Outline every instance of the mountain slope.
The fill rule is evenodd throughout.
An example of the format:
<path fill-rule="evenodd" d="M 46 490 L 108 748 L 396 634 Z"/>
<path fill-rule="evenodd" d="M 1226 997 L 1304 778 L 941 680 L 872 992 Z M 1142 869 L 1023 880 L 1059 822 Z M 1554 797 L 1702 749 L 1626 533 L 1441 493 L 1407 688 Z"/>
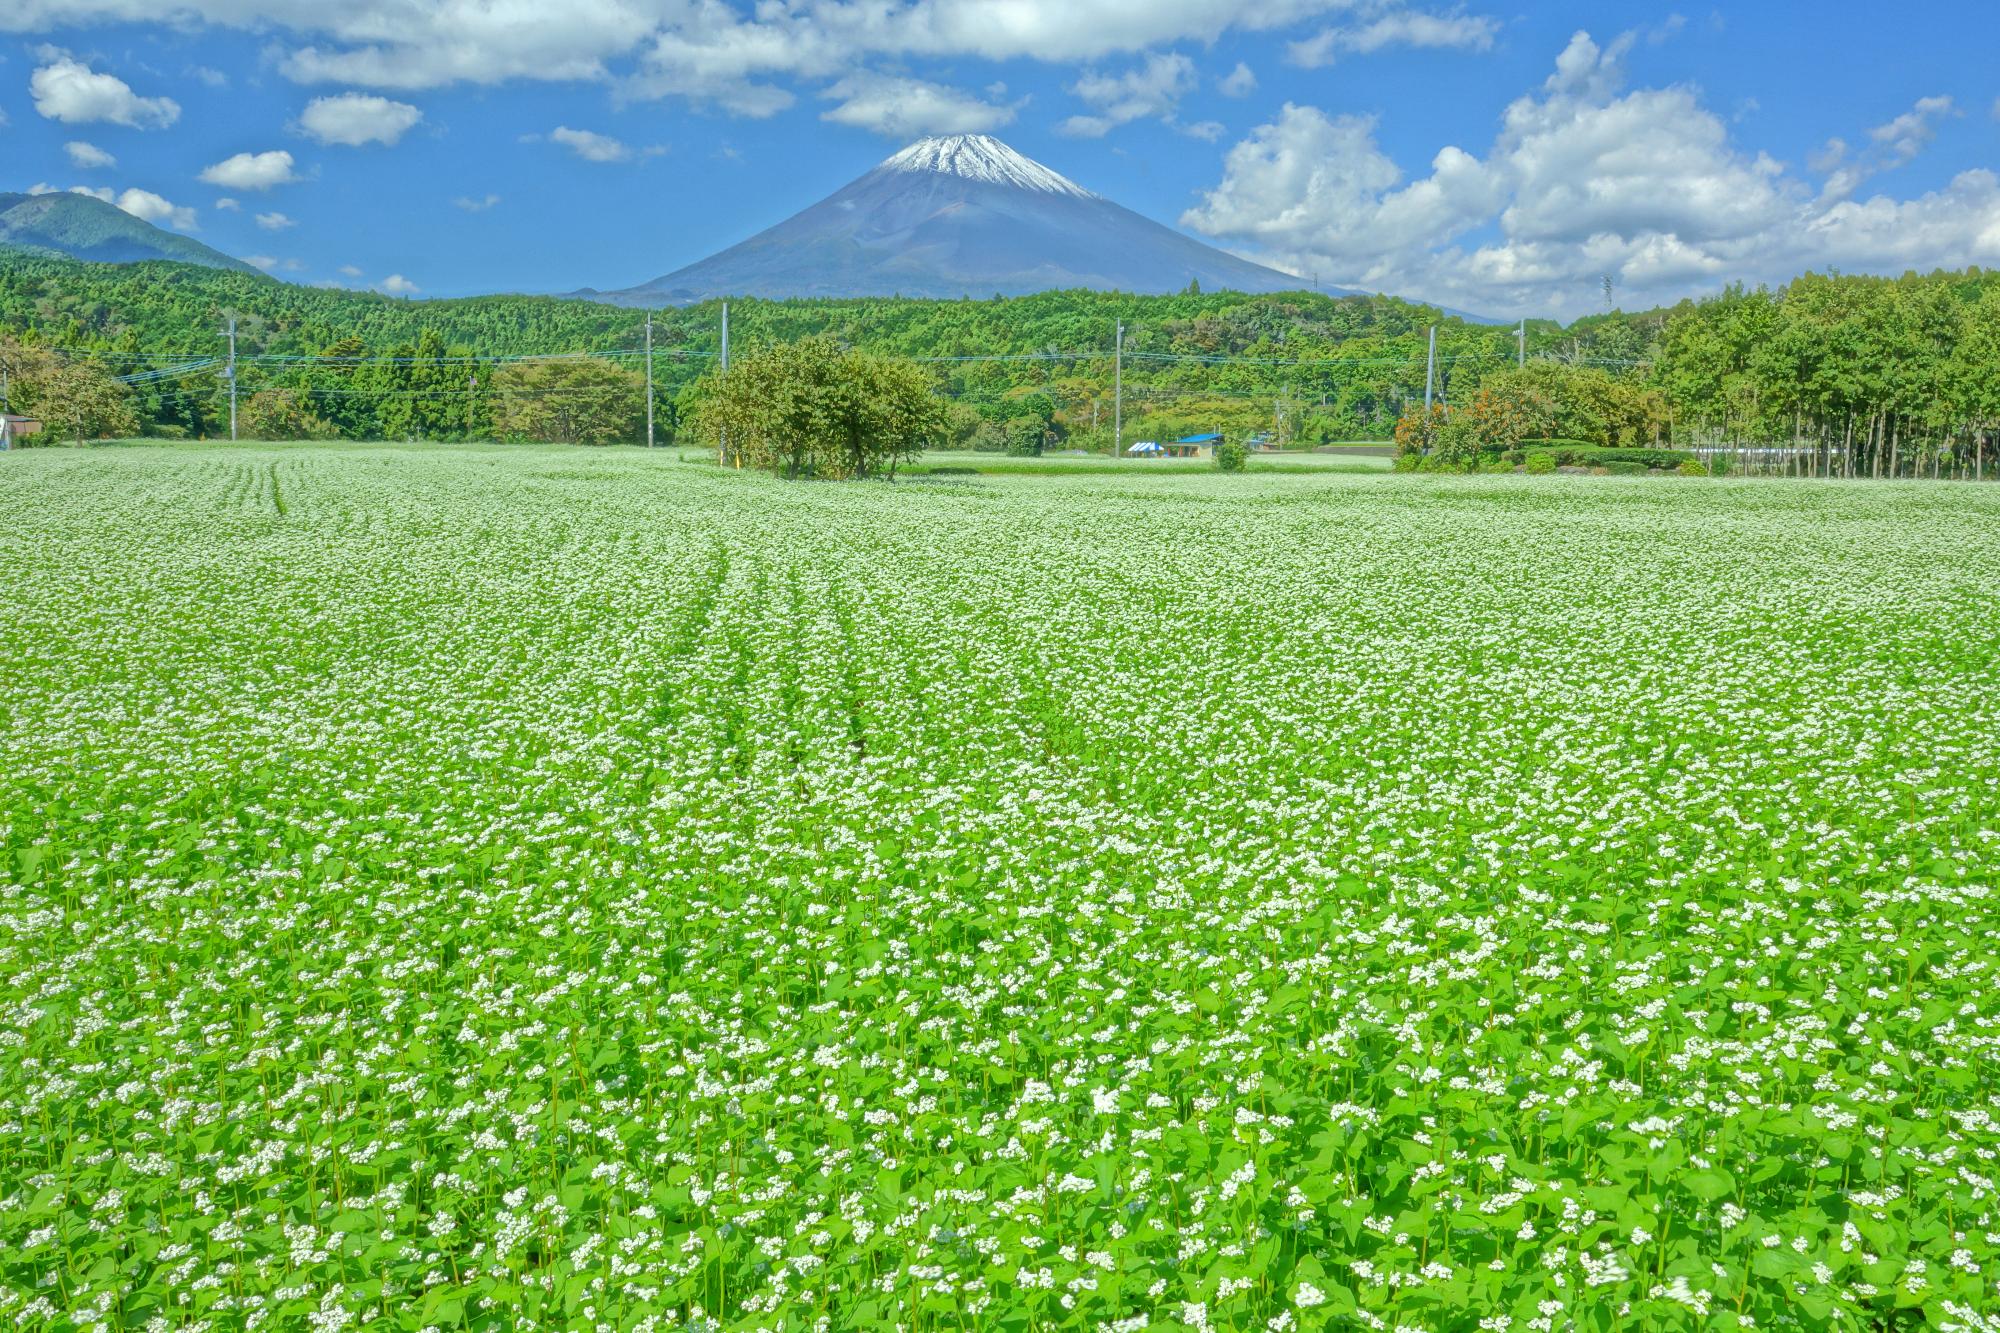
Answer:
<path fill-rule="evenodd" d="M 901 151 L 823 201 L 719 254 L 632 289 L 578 294 L 627 305 L 675 305 L 716 297 L 984 297 L 1073 288 L 1150 293 L 1178 292 L 1194 280 L 1206 289 L 1266 292 L 1305 289 L 1301 279 L 1220 251 L 1102 198 L 986 135 L 926 139 Z"/>
<path fill-rule="evenodd" d="M 111 263 L 165 260 L 243 272 L 256 272 L 255 268 L 195 240 L 158 228 L 103 200 L 81 194 L 62 192 L 31 195 L 0 192 L 0 246 L 48 255 Z"/>

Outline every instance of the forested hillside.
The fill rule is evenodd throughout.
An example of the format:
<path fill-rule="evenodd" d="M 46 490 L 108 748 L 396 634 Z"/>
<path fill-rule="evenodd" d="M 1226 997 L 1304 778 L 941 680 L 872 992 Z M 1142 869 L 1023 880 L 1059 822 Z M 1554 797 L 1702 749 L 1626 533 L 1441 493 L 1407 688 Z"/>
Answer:
<path fill-rule="evenodd" d="M 252 274 L 253 267 L 188 236 L 150 224 L 108 200 L 72 191 L 45 192 L 34 194 L 0 192 L 0 254 L 13 252 L 114 264 L 148 261 L 168 261 Z"/>
<path fill-rule="evenodd" d="M 1772 442 L 1899 468 L 1926 454 L 1978 451 L 2000 422 L 2000 274 L 1970 271 L 1890 279 L 1810 274 L 1777 291 L 1733 289 L 1670 309 L 1594 316 L 1567 327 L 1530 320 L 1523 349 L 1513 328 L 1473 325 L 1395 298 L 1199 293 L 1146 297 L 1076 290 L 989 301 L 856 300 L 731 303 L 732 350 L 824 333 L 863 349 L 925 360 L 958 408 L 959 442 L 982 447 L 1103 447 L 1112 427 L 1115 327 L 1125 323 L 1124 404 L 1127 440 L 1198 428 L 1267 433 L 1288 444 L 1389 436 L 1398 416 L 1424 397 L 1429 326 L 1439 326 L 1435 389 L 1444 404 L 1469 404 L 1484 381 L 1510 371 L 1524 351 L 1570 432 L 1607 443 Z M 0 258 L 0 338 L 124 378 L 138 425 L 149 433 L 194 436 L 227 432 L 227 399 L 219 363 L 225 312 L 238 317 L 241 393 L 265 433 L 451 439 L 491 436 L 497 420 L 534 432 L 535 414 L 501 408 L 589 391 L 559 364 L 527 372 L 509 358 L 590 354 L 589 384 L 635 380 L 642 367 L 645 313 L 576 300 L 515 296 L 419 302 L 171 264 L 97 265 L 16 255 Z M 688 388 L 720 351 L 721 309 L 715 303 L 653 313 L 660 429 L 670 439 Z M 583 433 L 630 438 L 626 424 Z"/>

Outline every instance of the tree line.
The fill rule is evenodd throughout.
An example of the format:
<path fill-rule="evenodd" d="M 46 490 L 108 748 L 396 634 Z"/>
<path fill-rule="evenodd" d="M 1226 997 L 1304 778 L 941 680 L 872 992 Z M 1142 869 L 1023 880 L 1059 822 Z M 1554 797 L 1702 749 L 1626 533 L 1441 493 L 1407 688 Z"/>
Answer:
<path fill-rule="evenodd" d="M 1113 432 L 1112 328 L 1125 323 L 1123 434 L 1128 442 L 1213 430 L 1304 446 L 1343 440 L 1386 440 L 1424 398 L 1430 327 L 1439 329 L 1432 397 L 1451 415 L 1487 399 L 1485 431 L 1500 399 L 1535 434 L 1608 446 L 1776 448 L 1835 475 L 1941 475 L 1978 469 L 2000 424 L 2000 274 L 1969 270 L 1892 278 L 1808 274 L 1779 289 L 1736 288 L 1661 310 L 1605 313 L 1574 322 L 1528 321 L 1523 344 L 1512 327 L 1474 323 L 1393 298 L 1187 292 L 1163 297 L 1067 290 L 1014 299 L 735 301 L 730 309 L 736 359 L 811 339 L 914 365 L 946 406 L 932 438 L 944 446 L 1030 453 L 1057 447 L 1108 450 Z M 222 312 L 238 317 L 243 433 L 275 438 L 641 440 L 645 421 L 642 312 L 575 300 L 511 296 L 416 302 L 168 264 L 116 266 L 0 255 L 0 345 L 21 360 L 122 377 L 219 356 Z M 711 304 L 654 312 L 656 431 L 662 441 L 695 442 L 715 413 L 702 414 L 720 347 L 720 308 Z M 110 390 L 139 434 L 201 438 L 227 433 L 227 389 L 210 370 Z M 16 407 L 54 398 L 31 369 Z M 128 422 L 115 411 L 82 424 L 121 434 Z"/>

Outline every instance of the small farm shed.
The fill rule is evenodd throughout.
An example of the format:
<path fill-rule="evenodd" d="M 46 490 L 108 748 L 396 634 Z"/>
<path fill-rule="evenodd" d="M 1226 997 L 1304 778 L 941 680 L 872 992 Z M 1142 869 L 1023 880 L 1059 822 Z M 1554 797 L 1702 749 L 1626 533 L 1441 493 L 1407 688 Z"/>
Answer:
<path fill-rule="evenodd" d="M 16 440 L 40 433 L 43 424 L 36 418 L 8 413 L 0 413 L 0 450 L 11 449 Z"/>
<path fill-rule="evenodd" d="M 1155 441 L 1141 441 L 1128 447 L 1126 451 L 1128 456 L 1149 457 L 1160 457 L 1165 455 L 1165 448 Z"/>
<path fill-rule="evenodd" d="M 1185 458 L 1205 458 L 1212 457 L 1215 450 L 1225 439 L 1222 433 L 1211 433 L 1190 436 L 1174 441 L 1165 446 L 1171 456 Z"/>

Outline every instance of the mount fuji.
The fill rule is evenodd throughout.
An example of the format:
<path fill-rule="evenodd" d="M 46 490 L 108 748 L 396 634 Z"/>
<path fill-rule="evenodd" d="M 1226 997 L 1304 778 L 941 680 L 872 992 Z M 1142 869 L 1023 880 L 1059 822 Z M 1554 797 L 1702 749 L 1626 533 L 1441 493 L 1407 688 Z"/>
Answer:
<path fill-rule="evenodd" d="M 824 297 L 901 296 L 946 299 L 1025 294 L 1064 287 L 1166 294 L 1199 282 L 1204 289 L 1264 292 L 1306 289 L 1304 280 L 1218 250 L 1102 198 L 988 135 L 926 138 L 900 151 L 831 196 L 727 250 L 649 282 L 621 291 L 576 293 L 606 302 L 636 306 L 682 305 L 718 297 Z"/>

